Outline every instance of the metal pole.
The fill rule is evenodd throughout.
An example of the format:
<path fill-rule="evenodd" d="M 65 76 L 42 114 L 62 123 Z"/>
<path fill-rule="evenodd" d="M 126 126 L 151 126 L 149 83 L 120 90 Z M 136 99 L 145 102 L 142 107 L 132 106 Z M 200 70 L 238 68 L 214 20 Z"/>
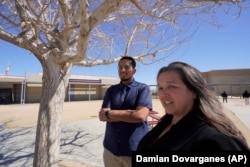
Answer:
<path fill-rule="evenodd" d="M 91 89 L 91 85 L 89 83 L 89 92 L 88 90 L 89 98 L 89 102 L 91 99 L 91 92 L 90 94 Z"/>
<path fill-rule="evenodd" d="M 70 103 L 71 99 L 70 100 L 71 93 L 71 84 L 69 82 L 68 93 L 68 100 Z"/>
<path fill-rule="evenodd" d="M 26 94 L 25 95 L 26 91 L 26 79 L 22 81 L 21 91 L 21 95 L 20 104 L 25 104 L 25 100 Z"/>

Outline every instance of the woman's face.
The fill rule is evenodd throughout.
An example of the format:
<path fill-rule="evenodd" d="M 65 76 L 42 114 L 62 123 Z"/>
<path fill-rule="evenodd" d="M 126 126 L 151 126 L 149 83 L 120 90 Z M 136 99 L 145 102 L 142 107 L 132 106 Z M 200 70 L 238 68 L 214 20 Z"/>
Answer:
<path fill-rule="evenodd" d="M 194 102 L 195 97 L 196 99 L 196 94 L 192 91 L 188 89 L 186 85 L 182 82 L 178 73 L 172 71 L 168 71 L 160 74 L 157 81 L 158 83 L 158 95 L 166 113 L 171 114 L 178 117 L 182 117 L 188 113 L 190 110 L 191 112 Z"/>

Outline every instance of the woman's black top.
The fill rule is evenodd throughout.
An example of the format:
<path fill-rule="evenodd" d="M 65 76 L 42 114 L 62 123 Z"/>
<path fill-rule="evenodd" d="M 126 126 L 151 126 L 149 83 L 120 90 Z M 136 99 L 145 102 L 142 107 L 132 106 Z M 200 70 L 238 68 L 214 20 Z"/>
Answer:
<path fill-rule="evenodd" d="M 174 125 L 171 128 L 171 129 L 160 138 L 158 140 L 158 137 L 165 128 L 170 124 L 173 117 L 172 115 L 165 115 L 159 123 L 148 133 L 143 137 L 139 144 L 137 148 L 138 151 L 249 151 L 249 148 L 239 139 L 225 134 L 220 132 L 215 128 L 199 118 L 195 112 L 196 111 L 192 111 L 189 113 Z"/>

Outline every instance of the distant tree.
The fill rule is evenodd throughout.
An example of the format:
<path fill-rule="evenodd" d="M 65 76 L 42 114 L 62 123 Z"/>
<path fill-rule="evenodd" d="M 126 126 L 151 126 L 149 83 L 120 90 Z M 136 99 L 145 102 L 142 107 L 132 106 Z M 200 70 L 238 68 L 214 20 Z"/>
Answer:
<path fill-rule="evenodd" d="M 191 29 L 193 22 L 197 19 L 204 19 L 210 21 L 206 16 L 211 16 L 219 9 L 225 9 L 226 13 L 231 8 L 242 10 L 247 3 L 242 0 L 177 0 L 173 1 L 167 0 L 33 0 L 1 0 L 0 5 L 0 39 L 1 39 L 31 52 L 40 62 L 43 70 L 42 85 L 42 90 L 36 136 L 35 153 L 33 164 L 34 167 L 53 167 L 58 165 L 60 149 L 61 117 L 65 95 L 71 69 L 73 65 L 84 66 L 90 66 L 110 64 L 118 61 L 120 57 L 128 55 L 133 57 L 142 63 L 146 64 L 161 60 L 169 56 L 183 43 L 188 41 L 196 29 Z M 212 16 L 211 23 L 214 23 Z"/>

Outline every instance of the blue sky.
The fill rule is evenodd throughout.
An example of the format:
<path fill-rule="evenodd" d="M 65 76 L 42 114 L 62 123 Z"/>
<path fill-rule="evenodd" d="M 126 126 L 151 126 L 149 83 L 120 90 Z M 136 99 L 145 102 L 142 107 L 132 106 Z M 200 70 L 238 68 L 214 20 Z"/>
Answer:
<path fill-rule="evenodd" d="M 163 61 L 148 65 L 137 64 L 137 72 L 135 76 L 136 80 L 150 84 L 156 84 L 156 76 L 159 69 L 163 66 L 173 61 L 183 61 L 194 66 L 202 72 L 221 69 L 235 69 L 250 68 L 250 15 L 249 11 L 244 11 L 239 19 L 234 19 L 230 16 L 222 16 L 217 19 L 225 26 L 219 29 L 207 24 L 201 24 L 199 30 L 190 41 L 180 48 L 178 52 Z M 29 52 L 13 45 L 0 40 L 0 74 L 5 74 L 5 70 L 10 63 L 11 67 L 10 75 L 15 75 L 22 76 L 32 74 L 36 74 L 42 71 L 41 65 L 35 57 Z M 102 76 L 113 77 L 118 77 L 117 72 L 117 62 L 116 64 L 91 67 L 73 67 L 71 74 Z"/>

